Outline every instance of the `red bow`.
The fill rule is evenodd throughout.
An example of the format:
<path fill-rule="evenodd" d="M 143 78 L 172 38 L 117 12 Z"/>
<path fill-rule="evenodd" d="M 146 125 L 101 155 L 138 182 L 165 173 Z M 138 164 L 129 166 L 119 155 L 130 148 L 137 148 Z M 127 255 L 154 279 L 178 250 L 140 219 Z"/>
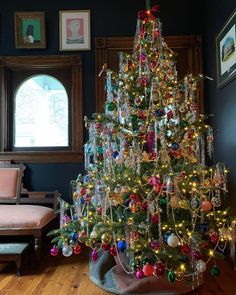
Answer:
<path fill-rule="evenodd" d="M 149 17 L 153 19 L 155 18 L 153 14 L 153 13 L 161 11 L 160 10 L 160 6 L 158 5 L 153 6 L 150 10 L 145 11 L 147 10 L 142 10 L 138 12 L 138 19 L 143 20 L 144 20 L 144 19 Z"/>

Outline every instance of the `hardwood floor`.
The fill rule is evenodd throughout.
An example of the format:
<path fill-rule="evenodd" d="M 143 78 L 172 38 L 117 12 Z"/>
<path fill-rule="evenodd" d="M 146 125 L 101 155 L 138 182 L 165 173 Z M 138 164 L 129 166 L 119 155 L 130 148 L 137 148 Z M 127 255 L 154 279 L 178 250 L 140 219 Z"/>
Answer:
<path fill-rule="evenodd" d="M 24 274 L 20 277 L 16 277 L 15 267 L 14 263 L 11 263 L 0 272 L 0 295 L 37 295 L 41 294 L 46 295 L 76 295 L 108 295 L 108 293 L 99 288 L 90 281 L 88 275 L 88 252 L 85 248 L 81 255 L 74 255 L 68 258 L 66 258 L 61 255 L 54 257 L 50 256 L 48 250 L 44 255 L 40 266 L 36 268 L 32 263 L 31 259 L 26 260 L 23 266 Z M 213 277 L 208 272 L 205 276 L 206 284 L 188 295 L 236 295 L 236 289 L 235 285 L 236 279 L 236 274 L 226 262 L 220 261 L 218 265 L 220 266 L 222 274 L 218 277 Z"/>

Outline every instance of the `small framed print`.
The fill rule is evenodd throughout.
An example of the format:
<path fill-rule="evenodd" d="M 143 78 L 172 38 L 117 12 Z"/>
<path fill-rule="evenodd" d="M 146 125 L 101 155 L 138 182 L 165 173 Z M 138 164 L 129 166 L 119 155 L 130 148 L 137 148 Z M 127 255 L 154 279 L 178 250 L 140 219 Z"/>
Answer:
<path fill-rule="evenodd" d="M 28 49 L 37 48 L 44 48 L 46 47 L 45 34 L 45 16 L 44 12 L 15 12 L 15 44 L 16 48 L 24 48 Z"/>
<path fill-rule="evenodd" d="M 236 77 L 236 10 L 230 15 L 230 16 L 222 28 L 218 33 L 216 37 L 216 48 L 217 68 L 217 83 L 218 87 L 222 87 L 226 85 L 231 80 Z"/>
<path fill-rule="evenodd" d="M 60 39 L 60 51 L 86 50 L 90 50 L 91 46 L 90 29 L 90 10 L 74 10 L 70 11 L 59 11 L 59 17 Z"/>

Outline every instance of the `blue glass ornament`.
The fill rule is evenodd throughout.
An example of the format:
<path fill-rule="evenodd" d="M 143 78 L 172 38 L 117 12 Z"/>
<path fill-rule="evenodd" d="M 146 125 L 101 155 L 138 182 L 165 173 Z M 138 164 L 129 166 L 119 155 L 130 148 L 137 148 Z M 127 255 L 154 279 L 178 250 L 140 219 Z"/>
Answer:
<path fill-rule="evenodd" d="M 85 175 L 87 176 L 84 176 L 83 181 L 84 182 L 88 182 L 90 178 L 89 175 Z"/>
<path fill-rule="evenodd" d="M 162 109 L 158 109 L 156 112 L 157 116 L 160 117 L 164 115 L 164 111 Z"/>
<path fill-rule="evenodd" d="M 118 249 L 120 252 L 124 252 L 126 249 L 126 241 L 124 240 L 120 240 L 122 241 L 119 241 L 117 245 Z"/>
<path fill-rule="evenodd" d="M 178 150 L 179 148 L 179 144 L 175 142 L 171 144 L 171 148 L 174 150 Z"/>
<path fill-rule="evenodd" d="M 78 216 L 77 215 L 73 215 L 72 218 L 73 221 L 77 221 L 78 220 Z"/>
<path fill-rule="evenodd" d="M 167 242 L 168 237 L 171 235 L 171 232 L 167 232 L 163 234 L 163 239 L 166 244 Z"/>
<path fill-rule="evenodd" d="M 115 160 L 117 158 L 119 154 L 118 151 L 114 151 L 112 155 L 112 156 Z"/>
<path fill-rule="evenodd" d="M 78 239 L 78 235 L 77 232 L 73 232 L 71 235 L 71 239 L 75 241 Z"/>
<path fill-rule="evenodd" d="M 203 223 L 199 225 L 199 228 L 201 232 L 206 232 L 208 228 L 208 225 L 205 223 Z"/>

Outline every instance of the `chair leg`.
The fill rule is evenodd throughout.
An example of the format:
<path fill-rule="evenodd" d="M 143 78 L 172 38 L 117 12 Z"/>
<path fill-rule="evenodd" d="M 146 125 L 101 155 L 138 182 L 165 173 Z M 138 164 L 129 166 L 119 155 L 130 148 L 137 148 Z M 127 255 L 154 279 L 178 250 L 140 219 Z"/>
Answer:
<path fill-rule="evenodd" d="M 34 249 L 35 251 L 37 264 L 38 263 L 40 262 L 41 250 L 41 237 L 35 237 L 34 242 Z"/>

